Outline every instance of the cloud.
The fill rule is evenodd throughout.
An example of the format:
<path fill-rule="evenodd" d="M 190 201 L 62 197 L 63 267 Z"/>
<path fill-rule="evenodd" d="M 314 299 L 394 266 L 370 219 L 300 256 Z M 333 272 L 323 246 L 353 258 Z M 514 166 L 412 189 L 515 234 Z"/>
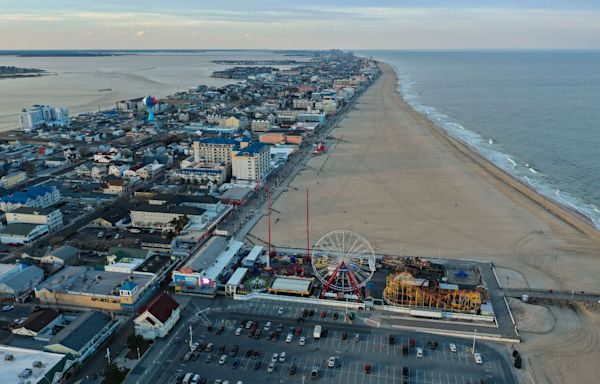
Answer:
<path fill-rule="evenodd" d="M 137 32 L 136 32 L 135 36 L 138 37 L 143 37 L 145 33 L 145 31 L 139 31 Z"/>

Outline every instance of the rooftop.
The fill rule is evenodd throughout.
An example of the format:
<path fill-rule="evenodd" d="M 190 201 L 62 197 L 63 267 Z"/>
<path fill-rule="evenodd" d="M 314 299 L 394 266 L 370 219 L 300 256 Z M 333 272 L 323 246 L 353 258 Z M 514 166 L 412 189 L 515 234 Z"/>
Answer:
<path fill-rule="evenodd" d="M 57 210 L 58 208 L 53 207 L 41 208 L 36 208 L 23 206 L 9 212 L 11 213 L 22 214 L 44 215 L 46 215 Z"/>
<path fill-rule="evenodd" d="M 146 309 L 148 311 L 157 319 L 163 323 L 165 323 L 169 318 L 174 310 L 175 310 L 180 306 L 177 302 L 166 293 L 162 293 L 150 303 Z"/>
<path fill-rule="evenodd" d="M 220 236 L 213 236 L 206 242 L 188 262 L 184 265 L 183 269 L 190 269 L 196 272 L 200 272 L 214 263 L 219 255 L 226 247 L 228 241 L 226 237 Z"/>
<path fill-rule="evenodd" d="M 111 322 L 111 318 L 107 315 L 98 311 L 88 311 L 83 313 L 58 333 L 49 341 L 48 346 L 58 344 L 68 348 L 76 352 L 78 352 L 105 327 Z"/>
<path fill-rule="evenodd" d="M 13 223 L 7 225 L 4 229 L 0 230 L 0 234 L 23 236 L 29 235 L 35 228 L 43 224 L 33 224 L 17 223 Z"/>
<path fill-rule="evenodd" d="M 206 138 L 202 139 L 199 139 L 193 140 L 204 144 L 210 144 L 229 145 L 238 145 L 239 143 L 238 141 L 234 139 L 222 138 Z"/>
<path fill-rule="evenodd" d="M 51 309 L 44 309 L 33 313 L 22 323 L 19 326 L 19 328 L 24 328 L 31 331 L 36 332 L 40 331 L 58 317 L 60 314 L 59 312 Z"/>
<path fill-rule="evenodd" d="M 39 351 L 37 350 L 0 345 L 0 372 L 2 372 L 2 381 L 8 383 L 19 383 L 19 375 L 28 369 L 32 369 L 31 376 L 27 378 L 32 384 L 43 383 L 47 382 L 45 376 L 64 359 L 64 355 Z M 36 364 L 39 368 L 33 366 L 34 362 L 41 362 L 41 365 Z M 12 356 L 12 359 L 7 359 L 8 356 Z"/>
<path fill-rule="evenodd" d="M 164 205 L 141 204 L 135 206 L 131 208 L 131 211 L 146 212 L 165 213 L 178 214 L 199 216 L 203 214 L 206 210 L 200 208 L 183 206 L 176 206 L 164 204 Z"/>
<path fill-rule="evenodd" d="M 263 143 L 259 142 L 253 142 L 253 143 L 248 146 L 248 147 L 241 149 L 238 151 L 236 156 L 253 156 L 258 153 L 265 150 L 267 147 L 267 145 Z"/>
<path fill-rule="evenodd" d="M 142 273 L 130 273 L 111 272 L 99 270 L 95 270 L 80 266 L 68 266 L 51 276 L 39 285 L 36 290 L 46 289 L 50 291 L 58 291 L 76 293 L 81 293 L 103 295 L 119 295 L 118 290 L 122 284 L 128 281 L 132 281 L 140 287 L 143 287 L 154 279 L 154 275 Z"/>
<path fill-rule="evenodd" d="M 312 283 L 313 279 L 304 278 L 298 277 L 285 277 L 279 276 L 274 279 L 270 288 L 271 290 L 292 292 L 297 293 L 304 293 L 309 291 Z"/>

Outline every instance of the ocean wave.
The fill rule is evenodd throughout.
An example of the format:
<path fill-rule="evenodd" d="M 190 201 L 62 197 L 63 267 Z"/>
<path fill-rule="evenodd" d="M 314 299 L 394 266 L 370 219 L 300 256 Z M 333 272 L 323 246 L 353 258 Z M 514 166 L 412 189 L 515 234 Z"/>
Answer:
<path fill-rule="evenodd" d="M 583 201 L 567 192 L 559 191 L 543 173 L 533 168 L 527 163 L 522 166 L 509 155 L 501 151 L 501 147 L 494 139 L 486 139 L 479 134 L 466 128 L 446 115 L 438 111 L 435 107 L 422 104 L 419 99 L 418 93 L 413 93 L 414 82 L 406 72 L 396 63 L 387 62 L 396 72 L 398 80 L 397 89 L 405 101 L 413 108 L 424 115 L 439 127 L 443 129 L 453 137 L 462 141 L 501 169 L 530 186 L 538 193 L 568 208 L 573 209 L 589 219 L 596 228 L 600 230 L 600 210 L 594 205 Z"/>

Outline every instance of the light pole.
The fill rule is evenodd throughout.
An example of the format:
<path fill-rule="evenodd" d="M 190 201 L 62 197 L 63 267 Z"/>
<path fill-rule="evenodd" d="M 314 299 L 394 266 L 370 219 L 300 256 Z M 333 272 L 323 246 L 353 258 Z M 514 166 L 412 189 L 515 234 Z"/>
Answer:
<path fill-rule="evenodd" d="M 476 341 L 477 331 L 475 328 L 474 330 L 473 343 L 472 348 L 472 352 L 474 355 L 475 351 L 475 345 Z"/>

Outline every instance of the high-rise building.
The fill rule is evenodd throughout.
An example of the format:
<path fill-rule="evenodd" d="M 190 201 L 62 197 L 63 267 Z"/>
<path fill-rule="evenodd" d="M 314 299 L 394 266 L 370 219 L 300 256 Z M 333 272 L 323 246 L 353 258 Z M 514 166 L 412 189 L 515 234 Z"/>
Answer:
<path fill-rule="evenodd" d="M 245 148 L 238 150 L 232 152 L 232 167 L 233 177 L 239 181 L 243 181 L 260 182 L 266 177 L 270 170 L 270 153 L 268 145 L 258 142 L 254 142 Z"/>
<path fill-rule="evenodd" d="M 20 127 L 24 130 L 31 130 L 43 125 L 52 126 L 63 126 L 68 127 L 70 123 L 69 113 L 69 109 L 64 107 L 55 107 L 44 105 L 35 105 L 30 108 L 23 109 L 19 116 Z"/>

